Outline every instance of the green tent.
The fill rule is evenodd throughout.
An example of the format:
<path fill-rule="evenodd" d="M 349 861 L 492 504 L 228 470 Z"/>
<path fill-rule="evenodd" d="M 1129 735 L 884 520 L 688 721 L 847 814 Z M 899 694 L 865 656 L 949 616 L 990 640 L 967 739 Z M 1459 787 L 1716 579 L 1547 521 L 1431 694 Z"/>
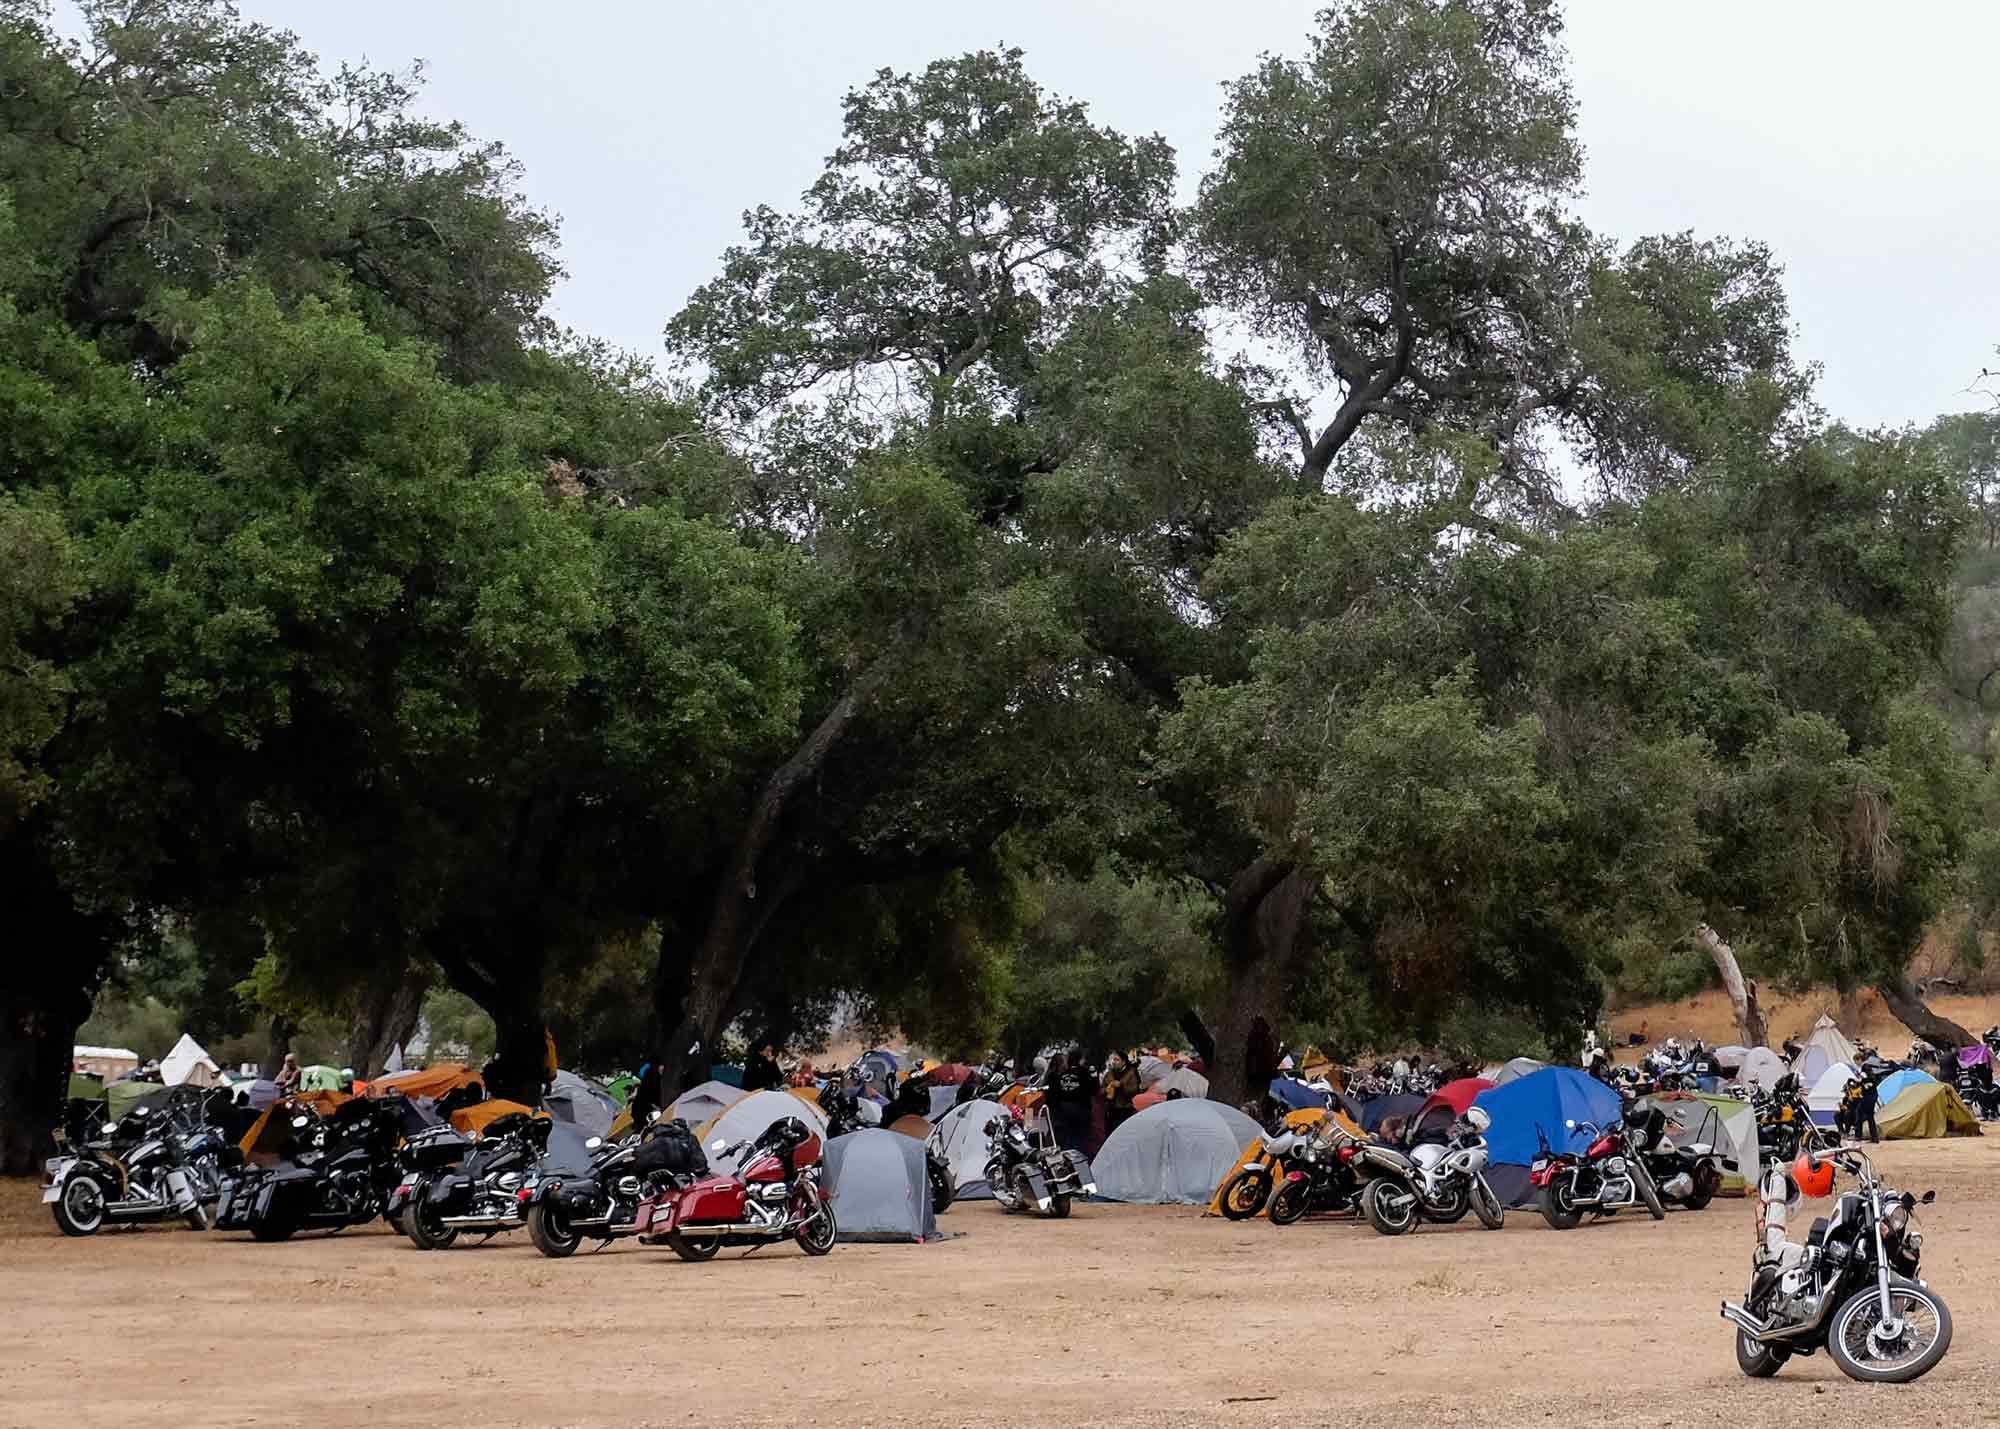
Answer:
<path fill-rule="evenodd" d="M 343 1089 L 343 1077 L 340 1069 L 325 1065 L 310 1065 L 302 1070 L 299 1090 L 304 1091 L 339 1091 Z"/>
<path fill-rule="evenodd" d="M 102 1101 L 105 1096 L 105 1083 L 101 1078 L 89 1073 L 71 1072 L 67 1095 L 70 1100 Z"/>
<path fill-rule="evenodd" d="M 613 1079 L 605 1084 L 605 1088 L 617 1101 L 620 1106 L 629 1105 L 632 1093 L 639 1081 L 637 1075 L 627 1074 Z"/>
<path fill-rule="evenodd" d="M 108 1084 L 104 1092 L 110 1120 L 123 1119 L 137 1104 L 166 1093 L 167 1089 L 162 1083 L 143 1081 L 122 1081 Z"/>

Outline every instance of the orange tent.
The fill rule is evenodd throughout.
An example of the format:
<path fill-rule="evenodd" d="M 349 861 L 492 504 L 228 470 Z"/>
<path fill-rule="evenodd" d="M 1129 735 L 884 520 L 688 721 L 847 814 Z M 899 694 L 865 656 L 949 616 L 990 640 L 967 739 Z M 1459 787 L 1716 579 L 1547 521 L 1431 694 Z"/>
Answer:
<path fill-rule="evenodd" d="M 1010 1106 L 1019 1105 L 1024 1112 L 1033 1110 L 1041 1105 L 1045 1096 L 1041 1089 L 1030 1089 L 1017 1082 L 1003 1090 L 997 1099 L 1000 1104 Z"/>
<path fill-rule="evenodd" d="M 1358 1139 L 1366 1139 L 1365 1134 L 1345 1114 L 1320 1108 L 1307 1108 L 1287 1113 L 1284 1124 L 1287 1129 L 1303 1131 L 1317 1126 L 1331 1116 L 1342 1129 Z M 1261 1162 L 1269 1162 L 1261 1139 L 1252 1143 L 1218 1183 L 1214 1196 L 1204 1215 L 1222 1215 L 1222 1190 L 1239 1171 L 1248 1166 Z M 1268 1214 L 1268 1205 L 1259 1214 Z"/>
<path fill-rule="evenodd" d="M 461 1087 L 483 1084 L 478 1073 L 463 1065 L 444 1063 L 429 1068 L 388 1074 L 371 1080 L 368 1084 L 368 1096 L 377 1098 L 395 1092 L 412 1098 L 427 1097 L 435 1099 Z"/>
<path fill-rule="evenodd" d="M 821 1107 L 820 1091 L 814 1086 L 798 1086 L 794 1085 L 785 1088 L 790 1094 L 816 1108 Z"/>
<path fill-rule="evenodd" d="M 927 1140 L 932 1129 L 931 1125 L 925 1118 L 913 1114 L 899 1118 L 887 1126 L 888 1130 L 900 1133 L 920 1141 Z"/>
<path fill-rule="evenodd" d="M 333 1090 L 300 1093 L 274 1102 L 261 1113 L 240 1140 L 239 1147 L 246 1160 L 262 1159 L 259 1164 L 269 1164 L 281 1158 L 290 1145 L 291 1128 L 288 1123 L 293 1110 L 304 1107 L 324 1117 L 354 1098 Z"/>
<path fill-rule="evenodd" d="M 477 1136 L 494 1121 L 506 1115 L 521 1113 L 544 1118 L 548 1115 L 522 1104 L 502 1099 L 492 1099 L 452 1111 L 448 1119 L 453 1128 L 468 1136 Z"/>

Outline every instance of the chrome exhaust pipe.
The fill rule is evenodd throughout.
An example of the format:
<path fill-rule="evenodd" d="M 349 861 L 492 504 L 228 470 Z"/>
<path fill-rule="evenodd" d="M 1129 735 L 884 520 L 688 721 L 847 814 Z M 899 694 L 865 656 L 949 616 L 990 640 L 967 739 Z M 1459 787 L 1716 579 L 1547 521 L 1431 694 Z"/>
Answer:
<path fill-rule="evenodd" d="M 688 1226 L 674 1226 L 673 1230 L 685 1237 L 703 1237 L 739 1234 L 770 1234 L 771 1226 L 750 1223 L 728 1224 L 715 1224 L 711 1223 Z"/>
<path fill-rule="evenodd" d="M 1726 1301 L 1721 1304 L 1720 1315 L 1740 1329 L 1755 1342 L 1762 1343 L 1771 1329 L 1766 1322 L 1739 1306 Z"/>

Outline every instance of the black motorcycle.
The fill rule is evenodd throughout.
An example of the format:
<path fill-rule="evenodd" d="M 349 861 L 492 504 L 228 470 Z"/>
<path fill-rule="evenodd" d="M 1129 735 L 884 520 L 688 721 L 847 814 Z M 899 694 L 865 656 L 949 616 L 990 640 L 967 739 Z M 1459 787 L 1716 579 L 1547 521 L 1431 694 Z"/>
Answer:
<path fill-rule="evenodd" d="M 593 1136 L 585 1144 L 591 1159 L 587 1171 L 550 1170 L 546 1165 L 520 1194 L 526 1209 L 526 1223 L 531 1241 L 543 1255 L 561 1259 L 573 1255 L 585 1239 L 597 1240 L 600 1247 L 637 1232 L 636 1217 L 639 1202 L 667 1183 L 687 1184 L 708 1173 L 708 1163 L 697 1138 L 684 1121 L 673 1119 L 655 1122 L 644 1133 L 607 1143 Z"/>
<path fill-rule="evenodd" d="M 180 1218 L 193 1229 L 206 1229 L 209 1208 L 219 1197 L 224 1167 L 235 1157 L 216 1129 L 165 1104 L 142 1103 L 68 1152 L 44 1163 L 48 1181 L 42 1195 L 62 1233 L 71 1236 L 90 1236 L 108 1223 L 141 1223 Z"/>
<path fill-rule="evenodd" d="M 1275 1188 L 1269 1203 L 1269 1218 L 1274 1225 L 1289 1225 L 1308 1215 L 1358 1212 L 1365 1181 L 1354 1167 L 1359 1143 L 1330 1116 L 1287 1145 L 1279 1138 L 1274 1175 Z"/>
<path fill-rule="evenodd" d="M 1753 1098 L 1760 1147 L 1763 1153 L 1788 1161 L 1795 1157 L 1802 1147 L 1831 1151 L 1838 1143 L 1838 1137 L 1828 1129 L 1819 1127 L 1814 1123 L 1797 1074 L 1787 1072 L 1767 1091 Z"/>
<path fill-rule="evenodd" d="M 990 1118 L 986 1126 L 989 1143 L 986 1178 L 995 1200 L 1009 1213 L 1034 1208 L 1052 1218 L 1068 1217 L 1073 1200 L 1094 1194 L 1096 1189 L 1088 1161 L 1080 1154 L 1057 1147 L 1045 1129 L 1033 1132 L 1016 1108 L 1014 1116 Z"/>
<path fill-rule="evenodd" d="M 1694 1210 L 1704 1209 L 1722 1187 L 1721 1163 L 1712 1143 L 1698 1140 L 1677 1141 L 1668 1125 L 1666 1114 L 1659 1107 L 1650 1107 L 1627 1115 L 1628 1143 L 1650 1177 L 1662 1203 Z"/>
<path fill-rule="evenodd" d="M 283 1118 L 289 1142 L 278 1167 L 245 1166 L 226 1176 L 214 1218 L 217 1231 L 248 1230 L 257 1241 L 280 1242 L 303 1230 L 339 1230 L 368 1223 L 380 1215 L 399 1170 L 395 1151 L 403 1133 L 397 1109 L 383 1102 L 355 1099 L 324 1118 L 304 1103 L 285 1101 L 272 1108 L 270 1115 Z"/>
<path fill-rule="evenodd" d="M 404 1177 L 389 1197 L 395 1223 L 419 1250 L 449 1249 L 463 1232 L 487 1238 L 526 1226 L 525 1207 L 519 1193 L 531 1180 L 546 1147 L 552 1121 L 525 1113 L 512 1113 L 495 1119 L 455 1165 Z"/>

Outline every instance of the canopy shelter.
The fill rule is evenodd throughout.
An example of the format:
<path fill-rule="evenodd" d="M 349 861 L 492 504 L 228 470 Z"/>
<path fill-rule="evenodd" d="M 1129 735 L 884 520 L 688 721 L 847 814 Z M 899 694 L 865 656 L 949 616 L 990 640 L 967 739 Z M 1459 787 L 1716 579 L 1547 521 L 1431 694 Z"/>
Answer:
<path fill-rule="evenodd" d="M 1813 1087 L 1830 1066 L 1844 1063 L 1851 1065 L 1858 1064 L 1860 1057 L 1858 1047 L 1841 1033 L 1831 1017 L 1821 1015 L 1792 1064 L 1792 1070 L 1799 1073 L 1801 1086 Z"/>
<path fill-rule="evenodd" d="M 369 1081 L 367 1094 L 373 1099 L 395 1093 L 412 1098 L 429 1097 L 435 1100 L 464 1087 L 483 1085 L 477 1072 L 461 1064 L 441 1063 L 428 1068 L 386 1074 Z"/>
<path fill-rule="evenodd" d="M 1761 1162 L 1754 1108 L 1746 1101 L 1724 1094 L 1688 1092 L 1661 1092 L 1640 1100 L 1634 1107 L 1653 1106 L 1661 1110 L 1667 1119 L 1667 1130 L 1681 1148 L 1706 1142 L 1722 1160 L 1723 1194 L 1745 1194 L 1755 1184 Z"/>
<path fill-rule="evenodd" d="M 1262 1133 L 1256 1122 L 1237 1110 L 1207 1099 L 1185 1098 L 1157 1103 L 1125 1120 L 1106 1140 L 1092 1165 L 1099 1196 L 1113 1200 L 1147 1204 L 1208 1205 L 1221 1178 Z"/>
<path fill-rule="evenodd" d="M 223 1084 L 221 1068 L 191 1036 L 184 1033 L 160 1063 L 160 1080 L 167 1086 L 191 1085 L 198 1087 L 215 1087 Z"/>
<path fill-rule="evenodd" d="M 1837 1062 L 1826 1069 L 1817 1080 L 1807 1085 L 1806 1100 L 1811 1119 L 1816 1125 L 1829 1126 L 1834 1124 L 1848 1084 L 1859 1076 L 1855 1066 Z"/>
<path fill-rule="evenodd" d="M 556 1120 L 580 1127 L 586 1136 L 606 1136 L 619 1110 L 619 1102 L 607 1089 L 569 1070 L 557 1070 L 542 1105 Z"/>
<path fill-rule="evenodd" d="M 827 1142 L 825 1153 L 826 1179 L 840 1241 L 921 1242 L 939 1238 L 930 1192 L 923 1142 L 880 1129 L 863 1129 Z"/>
<path fill-rule="evenodd" d="M 1953 1088 L 1929 1078 L 1903 1080 L 1893 1099 L 1883 1094 L 1877 1113 L 1877 1123 L 1884 1139 L 1917 1139 L 1957 1135 L 1981 1135 L 1978 1120 Z M 1900 1073 L 1883 1081 L 1884 1088 L 1909 1074 Z"/>
<path fill-rule="evenodd" d="M 1754 1047 L 1746 1052 L 1734 1079 L 1739 1083 L 1768 1091 L 1790 1071 L 1780 1056 L 1769 1047 Z M 1802 1084 L 1810 1084 L 1802 1077 Z"/>
<path fill-rule="evenodd" d="M 1493 1075 L 1491 1080 L 1497 1085 L 1504 1085 L 1533 1074 L 1545 1068 L 1549 1064 L 1533 1058 L 1523 1056 L 1514 1058 L 1503 1064 Z"/>
<path fill-rule="evenodd" d="M 1486 1137 L 1489 1155 L 1488 1182 L 1505 1204 L 1524 1205 L 1530 1198 L 1526 1172 L 1544 1141 L 1553 1149 L 1581 1153 L 1593 1138 L 1586 1130 L 1568 1131 L 1568 1120 L 1608 1125 L 1620 1119 L 1623 1105 L 1617 1093 L 1595 1078 L 1569 1067 L 1548 1067 L 1481 1092 L 1474 1102 L 1492 1118 Z"/>
<path fill-rule="evenodd" d="M 984 1170 L 989 1150 L 986 1128 L 989 1121 L 1011 1117 L 1011 1110 L 996 1101 L 981 1098 L 955 1106 L 938 1119 L 936 1127 L 943 1155 L 949 1167 L 957 1199 L 981 1199 L 991 1197 Z"/>
<path fill-rule="evenodd" d="M 731 1144 L 755 1138 L 773 1124 L 786 1117 L 796 1117 L 824 1140 L 829 1126 L 825 1115 L 814 1105 L 780 1090 L 766 1089 L 745 1096 L 700 1128 L 698 1135 L 705 1151 L 717 1139 Z M 719 1157 L 708 1151 L 711 1169 L 719 1175 L 737 1170 L 737 1157 Z"/>

